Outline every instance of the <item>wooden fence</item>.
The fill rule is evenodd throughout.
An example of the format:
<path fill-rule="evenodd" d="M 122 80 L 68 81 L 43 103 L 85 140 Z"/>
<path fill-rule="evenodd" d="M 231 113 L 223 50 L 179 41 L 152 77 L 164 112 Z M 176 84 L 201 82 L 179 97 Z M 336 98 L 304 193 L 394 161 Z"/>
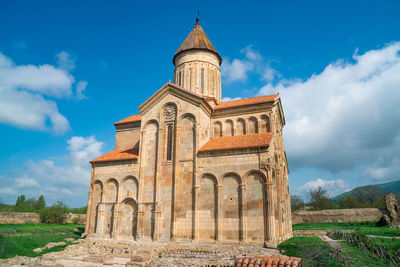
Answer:
<path fill-rule="evenodd" d="M 353 233 L 347 233 L 340 231 L 332 231 L 327 235 L 334 239 L 342 239 L 347 243 L 358 247 L 366 252 L 370 254 L 371 253 L 384 260 L 387 264 L 391 264 L 397 267 L 400 263 L 400 251 L 392 251 L 386 247 L 380 244 L 375 244 L 372 239 L 371 239 L 366 236 L 361 235 Z"/>

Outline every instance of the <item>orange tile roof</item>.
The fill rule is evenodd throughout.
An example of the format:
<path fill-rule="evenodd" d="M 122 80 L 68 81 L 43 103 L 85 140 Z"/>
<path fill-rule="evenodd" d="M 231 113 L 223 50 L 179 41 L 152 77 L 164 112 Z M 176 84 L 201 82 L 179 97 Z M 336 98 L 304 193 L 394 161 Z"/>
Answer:
<path fill-rule="evenodd" d="M 275 95 L 270 95 L 244 99 L 229 101 L 219 103 L 218 105 L 214 107 L 214 110 L 218 110 L 230 108 L 234 107 L 251 105 L 263 103 L 271 102 L 276 100 L 280 98 L 279 94 L 273 94 Z"/>
<path fill-rule="evenodd" d="M 300 267 L 302 264 L 302 258 L 283 256 L 271 256 L 273 257 L 267 256 L 236 256 L 235 259 L 234 266 L 248 267 L 249 266 L 262 266 L 279 267 L 283 266 L 292 267 Z"/>
<path fill-rule="evenodd" d="M 90 161 L 90 163 L 102 162 L 111 161 L 125 160 L 134 159 L 138 159 L 138 149 L 134 148 L 129 148 L 131 149 L 122 149 L 114 150 L 103 155 Z"/>
<path fill-rule="evenodd" d="M 239 149 L 259 147 L 265 147 L 269 145 L 271 141 L 273 133 L 261 133 L 257 134 L 251 134 L 236 136 L 230 136 L 218 137 L 210 139 L 202 148 L 200 148 L 199 152 L 212 151 L 230 150 L 235 149 Z"/>
<path fill-rule="evenodd" d="M 138 115 L 133 115 L 129 117 L 115 123 L 113 124 L 116 125 L 117 125 L 129 123 L 139 121 L 141 121 L 141 116 L 140 114 Z"/>

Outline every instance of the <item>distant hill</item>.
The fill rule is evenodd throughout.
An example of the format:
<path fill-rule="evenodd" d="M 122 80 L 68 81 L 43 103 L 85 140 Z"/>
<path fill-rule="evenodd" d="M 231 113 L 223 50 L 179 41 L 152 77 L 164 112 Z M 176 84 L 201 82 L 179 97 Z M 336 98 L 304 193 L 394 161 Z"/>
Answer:
<path fill-rule="evenodd" d="M 400 193 L 400 180 L 395 181 L 381 184 L 375 184 L 375 185 L 380 187 L 379 195 L 380 194 L 384 194 L 388 192 L 392 192 L 396 194 L 399 193 Z M 362 186 L 352 189 L 352 190 L 341 194 L 330 199 L 334 200 L 332 201 L 336 201 L 339 199 L 343 198 L 348 195 L 352 194 L 353 191 L 359 188 L 362 188 L 366 186 Z"/>

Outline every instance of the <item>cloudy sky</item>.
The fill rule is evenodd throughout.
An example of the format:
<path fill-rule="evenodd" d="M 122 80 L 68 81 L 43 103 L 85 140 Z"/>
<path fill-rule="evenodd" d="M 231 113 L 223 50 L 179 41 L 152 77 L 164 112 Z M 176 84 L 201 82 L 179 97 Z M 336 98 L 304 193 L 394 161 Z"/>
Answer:
<path fill-rule="evenodd" d="M 279 92 L 282 98 L 286 121 L 284 140 L 290 171 L 291 193 L 304 196 L 311 189 L 322 185 L 333 196 L 360 185 L 386 182 L 400 179 L 400 7 L 399 1 L 247 1 L 202 1 L 191 4 L 186 1 L 166 2 L 88 1 L 12 1 L 0 1 L 0 197 L 2 202 L 13 203 L 20 193 L 33 198 L 43 193 L 49 203 L 61 200 L 74 207 L 86 205 L 90 170 L 89 160 L 113 149 L 115 131 L 112 123 L 138 112 L 137 107 L 173 77 L 172 57 L 193 26 L 197 8 L 201 12 L 200 23 L 223 58 L 223 95 L 225 100 L 251 97 Z"/>

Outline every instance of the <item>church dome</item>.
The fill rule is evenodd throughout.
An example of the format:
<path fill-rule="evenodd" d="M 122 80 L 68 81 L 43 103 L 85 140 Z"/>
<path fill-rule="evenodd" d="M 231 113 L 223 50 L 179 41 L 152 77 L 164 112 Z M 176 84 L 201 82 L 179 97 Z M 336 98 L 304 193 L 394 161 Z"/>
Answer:
<path fill-rule="evenodd" d="M 191 31 L 188 36 L 176 52 L 173 58 L 173 62 L 175 66 L 175 60 L 178 55 L 186 51 L 193 50 L 203 50 L 208 51 L 214 54 L 218 57 L 219 63 L 220 66 L 223 60 L 211 42 L 202 28 L 199 23 L 199 18 L 196 18 L 196 23 Z"/>

